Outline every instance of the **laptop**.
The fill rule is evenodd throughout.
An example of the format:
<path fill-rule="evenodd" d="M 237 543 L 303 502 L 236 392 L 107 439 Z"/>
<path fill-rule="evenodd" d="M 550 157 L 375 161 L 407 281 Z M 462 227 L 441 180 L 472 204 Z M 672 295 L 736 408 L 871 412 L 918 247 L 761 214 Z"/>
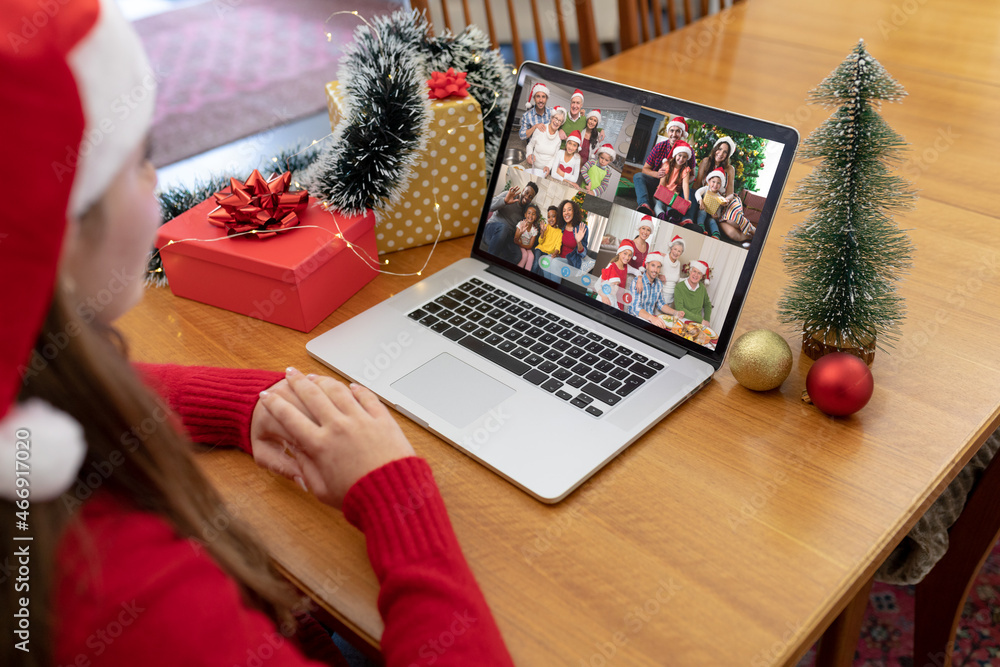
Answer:
<path fill-rule="evenodd" d="M 386 403 L 543 503 L 558 503 L 709 381 L 724 361 L 798 144 L 796 129 L 528 61 L 520 69 L 470 257 L 458 261 L 307 343 L 308 354 L 347 378 L 371 388 Z M 721 171 L 735 182 L 718 184 L 712 195 L 691 196 L 701 183 L 691 183 L 685 198 L 680 176 L 672 176 L 676 198 L 654 178 L 634 178 L 649 159 L 656 173 L 666 155 L 678 162 L 671 174 L 694 166 L 720 145 L 735 148 L 740 166 Z M 723 201 L 713 216 L 698 214 L 709 199 L 724 197 L 728 186 L 740 203 Z M 675 145 L 686 135 L 694 157 L 685 165 L 686 152 Z M 562 128 L 568 137 L 582 136 L 577 151 L 557 134 Z M 636 256 L 645 234 L 645 261 Z M 584 133 L 589 118 L 597 118 L 596 126 Z"/>

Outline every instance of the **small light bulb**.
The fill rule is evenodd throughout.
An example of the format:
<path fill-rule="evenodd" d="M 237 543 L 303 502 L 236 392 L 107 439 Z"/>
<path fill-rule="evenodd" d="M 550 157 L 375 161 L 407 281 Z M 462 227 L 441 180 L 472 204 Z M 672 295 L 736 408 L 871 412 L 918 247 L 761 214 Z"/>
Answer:
<path fill-rule="evenodd" d="M 332 33 L 328 32 L 327 31 L 326 35 L 328 42 L 331 42 L 332 40 Z"/>
<path fill-rule="evenodd" d="M 421 270 L 420 272 L 419 270 L 417 273 L 418 276 L 421 276 L 422 274 Z"/>
<path fill-rule="evenodd" d="M 278 162 L 278 159 L 276 157 L 272 157 L 272 161 L 276 163 Z"/>
<path fill-rule="evenodd" d="M 454 128 L 449 128 L 447 131 L 448 134 L 454 134 L 455 130 Z"/>

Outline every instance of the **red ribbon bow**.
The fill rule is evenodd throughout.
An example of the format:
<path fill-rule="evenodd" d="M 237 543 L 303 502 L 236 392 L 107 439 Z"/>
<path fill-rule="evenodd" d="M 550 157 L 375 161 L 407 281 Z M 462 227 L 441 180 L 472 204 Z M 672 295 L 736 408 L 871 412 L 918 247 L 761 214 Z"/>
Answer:
<path fill-rule="evenodd" d="M 429 99 L 444 99 L 452 96 L 459 97 L 467 97 L 469 85 L 466 80 L 467 72 L 457 72 L 450 66 L 446 72 L 442 72 L 438 71 L 432 72 L 431 77 L 427 82 L 429 87 Z"/>
<path fill-rule="evenodd" d="M 299 214 L 306 208 L 309 193 L 304 190 L 288 192 L 292 174 L 287 171 L 267 182 L 255 168 L 244 184 L 232 177 L 229 191 L 218 192 L 214 196 L 218 205 L 208 216 L 209 223 L 226 228 L 228 236 L 256 230 L 252 236 L 266 238 L 299 224 Z"/>

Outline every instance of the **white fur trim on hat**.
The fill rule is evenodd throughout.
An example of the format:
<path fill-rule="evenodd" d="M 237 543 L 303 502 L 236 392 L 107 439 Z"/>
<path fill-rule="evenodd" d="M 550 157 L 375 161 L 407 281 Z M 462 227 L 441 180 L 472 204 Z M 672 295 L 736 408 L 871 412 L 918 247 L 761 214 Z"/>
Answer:
<path fill-rule="evenodd" d="M 583 92 L 576 88 L 570 98 L 572 102 L 572 100 L 578 97 L 581 101 L 581 103 L 584 99 L 584 97 Z"/>
<path fill-rule="evenodd" d="M 600 125 L 602 117 L 600 109 L 595 108 L 587 113 L 586 116 L 588 119 L 594 116 L 597 120 L 597 124 Z"/>
<path fill-rule="evenodd" d="M 736 150 L 736 146 L 734 140 L 728 136 L 725 136 L 718 139 L 713 146 L 713 152 L 718 147 L 720 143 L 724 143 L 728 144 L 729 148 L 729 156 L 727 157 L 732 157 Z"/>
<path fill-rule="evenodd" d="M 653 220 L 651 216 L 647 215 L 643 215 L 640 222 L 638 229 L 640 229 L 644 226 L 649 227 L 651 231 L 653 228 Z"/>
<path fill-rule="evenodd" d="M 541 82 L 537 82 L 530 88 L 528 99 L 524 108 L 529 109 L 535 105 L 534 99 L 535 93 L 541 92 L 550 97 L 550 92 L 547 86 Z"/>
<path fill-rule="evenodd" d="M 646 255 L 644 264 L 648 264 L 650 261 L 654 261 L 658 262 L 662 265 L 665 260 L 665 256 L 661 252 L 657 251 L 653 251 Z"/>
<path fill-rule="evenodd" d="M 46 502 L 57 498 L 68 489 L 77 475 L 85 457 L 86 445 L 82 426 L 70 416 L 39 399 L 30 399 L 26 402 L 13 405 L 0 423 L 0 498 L 12 502 L 23 499 L 33 502 Z M 22 486 L 18 485 L 17 478 L 26 479 Z"/>
<path fill-rule="evenodd" d="M 558 105 L 553 107 L 552 112 L 553 117 L 557 113 L 561 113 L 565 119 L 568 115 L 567 110 L 563 107 Z"/>
<path fill-rule="evenodd" d="M 630 250 L 633 256 L 635 255 L 635 247 L 631 242 L 626 240 L 621 243 L 615 253 L 616 257 L 622 252 L 626 249 Z"/>
<path fill-rule="evenodd" d="M 721 170 L 717 169 L 710 172 L 707 175 L 705 179 L 706 187 L 708 182 L 711 178 L 716 177 L 720 178 L 721 182 L 721 188 L 724 189 L 727 184 L 727 180 L 726 173 Z"/>
<path fill-rule="evenodd" d="M 674 245 L 679 243 L 682 247 L 682 248 L 686 249 L 686 243 L 683 237 L 679 235 L 675 235 L 670 241 L 668 248 Z"/>
<path fill-rule="evenodd" d="M 597 151 L 597 155 L 604 154 L 608 154 L 613 160 L 617 157 L 617 153 L 611 144 L 603 144 Z"/>
<path fill-rule="evenodd" d="M 100 14 L 94 27 L 67 58 L 76 81 L 85 118 L 85 131 L 78 149 L 79 159 L 70 196 L 69 213 L 80 216 L 101 197 L 125 162 L 126 158 L 144 139 L 152 123 L 156 78 L 134 29 L 124 18 L 113 2 L 102 2 Z"/>
<path fill-rule="evenodd" d="M 700 272 L 704 277 L 708 271 L 708 267 L 707 263 L 702 260 L 696 260 L 690 263 L 690 269 L 696 270 Z"/>

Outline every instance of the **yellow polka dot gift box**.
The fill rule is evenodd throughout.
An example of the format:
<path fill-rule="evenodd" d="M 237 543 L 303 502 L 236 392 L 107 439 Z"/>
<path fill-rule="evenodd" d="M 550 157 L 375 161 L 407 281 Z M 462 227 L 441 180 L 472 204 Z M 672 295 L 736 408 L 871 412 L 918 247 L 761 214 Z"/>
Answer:
<path fill-rule="evenodd" d="M 485 195 L 487 184 L 480 105 L 473 97 L 464 97 L 430 101 L 433 116 L 428 128 L 427 147 L 418 157 L 418 164 L 406 192 L 399 203 L 380 214 L 376 232 L 378 251 L 382 254 L 433 243 L 438 233 L 437 225 L 440 220 L 442 240 L 475 234 Z M 337 80 L 326 84 L 327 99 L 332 128 L 336 128 L 342 113 Z M 435 213 L 435 201 L 440 207 Z"/>

